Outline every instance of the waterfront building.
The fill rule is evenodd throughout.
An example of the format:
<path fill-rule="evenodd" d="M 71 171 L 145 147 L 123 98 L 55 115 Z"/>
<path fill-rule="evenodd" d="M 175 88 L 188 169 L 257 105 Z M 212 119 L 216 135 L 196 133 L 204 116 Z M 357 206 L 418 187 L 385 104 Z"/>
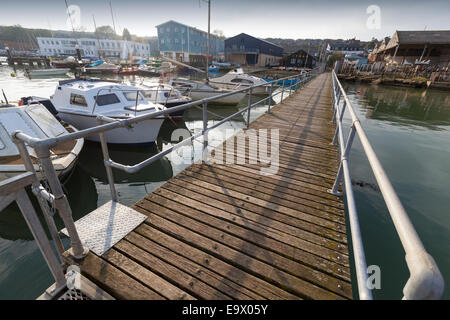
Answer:
<path fill-rule="evenodd" d="M 283 64 L 285 67 L 306 68 L 314 68 L 317 64 L 317 58 L 309 54 L 304 50 L 299 50 L 294 53 L 290 54 L 283 58 Z"/>
<path fill-rule="evenodd" d="M 253 65 L 260 66 L 275 65 L 279 63 L 283 56 L 283 48 L 275 44 L 249 35 L 244 33 L 240 34 L 225 40 L 225 57 L 226 61 L 242 65 Z"/>
<path fill-rule="evenodd" d="M 150 56 L 150 44 L 123 40 L 116 40 L 88 38 L 59 38 L 37 37 L 37 41 L 39 46 L 40 55 L 51 56 L 73 56 L 77 54 L 75 49 L 80 48 L 82 56 L 101 56 L 105 58 L 113 58 L 128 59 L 130 55 L 137 57 L 145 57 Z"/>
<path fill-rule="evenodd" d="M 170 20 L 157 26 L 159 50 L 161 55 L 181 62 L 187 62 L 193 64 L 203 64 L 207 54 L 207 32 L 198 29 L 172 20 Z M 223 60 L 224 52 L 224 41 L 216 35 L 210 34 L 210 55 L 212 60 Z"/>
<path fill-rule="evenodd" d="M 331 54 L 334 53 L 341 53 L 343 56 L 348 55 L 360 55 L 364 54 L 364 50 L 361 46 L 360 40 L 353 39 L 349 39 L 351 40 L 331 42 L 327 44 L 327 53 Z"/>
<path fill-rule="evenodd" d="M 400 64 L 426 64 L 430 65 L 448 67 L 450 63 L 450 30 L 439 30 L 433 31 L 396 31 L 385 46 L 381 45 L 370 59 L 378 62 Z"/>

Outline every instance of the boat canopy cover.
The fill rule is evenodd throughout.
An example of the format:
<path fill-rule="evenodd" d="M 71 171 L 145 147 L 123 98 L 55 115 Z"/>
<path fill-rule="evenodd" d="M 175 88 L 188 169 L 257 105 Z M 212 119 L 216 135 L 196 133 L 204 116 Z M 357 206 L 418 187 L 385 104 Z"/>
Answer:
<path fill-rule="evenodd" d="M 102 60 L 98 60 L 100 61 L 97 61 L 88 65 L 88 67 L 93 67 L 98 66 L 104 63 L 104 61 Z"/>
<path fill-rule="evenodd" d="M 11 139 L 11 135 L 14 131 L 19 130 L 32 137 L 41 138 L 56 137 L 68 132 L 65 129 L 42 104 L 37 105 L 21 106 L 22 107 L 15 106 L 0 108 L 0 156 L 10 156 L 19 154 L 18 150 Z M 28 150 L 33 154 L 32 150 Z"/>

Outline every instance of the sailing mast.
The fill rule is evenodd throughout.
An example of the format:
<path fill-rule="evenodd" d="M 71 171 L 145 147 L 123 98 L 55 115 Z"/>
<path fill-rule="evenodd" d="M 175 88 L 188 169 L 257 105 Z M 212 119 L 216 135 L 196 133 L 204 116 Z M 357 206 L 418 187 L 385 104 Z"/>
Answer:
<path fill-rule="evenodd" d="M 94 14 L 93 13 L 93 18 L 95 34 L 97 39 L 98 47 L 98 54 L 100 58 L 103 58 L 101 52 L 101 46 L 98 35 L 96 23 Z"/>
<path fill-rule="evenodd" d="M 206 81 L 208 84 L 209 80 L 209 65 L 210 47 L 210 8 L 211 0 L 208 0 L 208 27 L 207 44 L 207 48 L 206 67 Z"/>
<path fill-rule="evenodd" d="M 114 18 L 112 6 L 111 0 L 109 2 L 111 14 L 113 25 L 114 32 L 116 35 L 116 31 Z"/>

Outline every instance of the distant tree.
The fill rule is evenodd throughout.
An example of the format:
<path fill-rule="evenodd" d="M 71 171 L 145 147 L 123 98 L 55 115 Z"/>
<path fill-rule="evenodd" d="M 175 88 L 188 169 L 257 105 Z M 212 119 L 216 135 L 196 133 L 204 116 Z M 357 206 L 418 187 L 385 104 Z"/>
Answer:
<path fill-rule="evenodd" d="M 217 29 L 213 31 L 212 34 L 217 36 L 219 39 L 224 40 L 226 38 L 223 31 L 218 29 Z"/>
<path fill-rule="evenodd" d="M 367 43 L 365 47 L 367 49 L 373 50 L 374 49 L 376 45 L 378 45 L 380 41 L 374 37 L 373 36 L 372 40 Z"/>
<path fill-rule="evenodd" d="M 329 69 L 333 68 L 334 65 L 336 61 L 340 60 L 342 57 L 342 56 L 341 52 L 335 52 L 329 56 L 328 57 L 326 64 L 326 68 Z"/>
<path fill-rule="evenodd" d="M 107 25 L 108 26 L 101 26 L 97 27 L 95 31 L 100 37 L 109 38 L 116 38 L 117 36 L 115 32 L 111 26 Z"/>
<path fill-rule="evenodd" d="M 130 41 L 132 39 L 131 34 L 127 28 L 124 28 L 123 31 L 122 35 L 122 39 L 125 40 Z"/>

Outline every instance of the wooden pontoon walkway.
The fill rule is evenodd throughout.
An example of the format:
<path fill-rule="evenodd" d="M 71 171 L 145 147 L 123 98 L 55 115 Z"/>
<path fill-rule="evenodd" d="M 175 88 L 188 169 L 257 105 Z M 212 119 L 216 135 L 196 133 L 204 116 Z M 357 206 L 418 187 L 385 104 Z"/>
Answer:
<path fill-rule="evenodd" d="M 344 206 L 342 200 L 326 192 L 331 187 L 338 167 L 338 148 L 330 145 L 335 130 L 331 122 L 331 74 L 322 74 L 296 93 L 272 109 L 272 113 L 260 117 L 251 124 L 252 129 L 279 128 L 280 138 L 280 153 L 278 174 L 270 176 L 259 175 L 259 165 L 248 164 L 220 165 L 194 164 L 134 205 L 135 210 L 148 215 L 148 219 L 100 258 L 91 252 L 81 265 L 82 273 L 114 297 L 120 299 L 352 299 Z"/>

